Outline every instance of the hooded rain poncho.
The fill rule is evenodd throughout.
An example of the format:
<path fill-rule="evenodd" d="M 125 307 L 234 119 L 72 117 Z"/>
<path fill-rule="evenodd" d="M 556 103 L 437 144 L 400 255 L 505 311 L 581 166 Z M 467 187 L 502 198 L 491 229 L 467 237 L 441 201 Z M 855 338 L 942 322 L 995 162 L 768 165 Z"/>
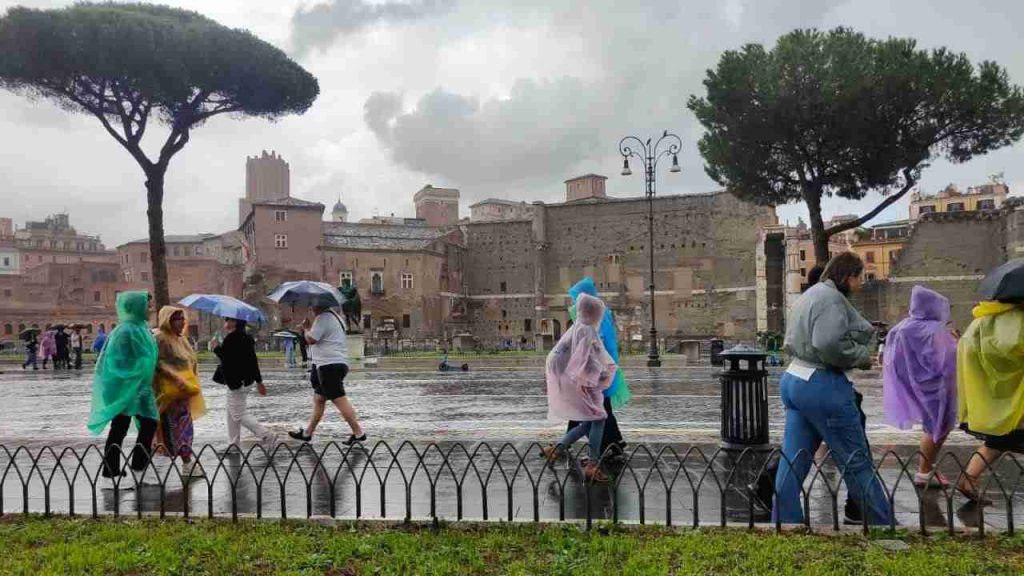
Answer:
<path fill-rule="evenodd" d="M 147 325 L 148 293 L 140 291 L 131 291 L 118 294 L 116 302 L 119 325 L 108 335 L 107 342 L 96 364 L 93 384 L 91 412 L 87 427 L 93 434 L 99 434 L 114 417 L 120 414 L 155 419 L 159 418 L 152 385 L 157 359 L 157 345 Z"/>
<path fill-rule="evenodd" d="M 605 310 L 604 304 L 597 298 L 582 294 L 577 301 L 579 320 L 566 332 L 548 355 L 546 363 L 547 394 L 549 406 L 548 418 L 553 421 L 592 421 L 605 419 L 607 415 L 604 409 L 602 391 L 608 388 L 614 379 L 617 366 L 600 341 L 597 328 L 601 321 Z"/>
<path fill-rule="evenodd" d="M 909 429 L 914 423 L 920 423 L 936 442 L 941 441 L 956 424 L 957 391 L 956 378 L 956 341 L 946 326 L 950 316 L 950 305 L 948 299 L 940 294 L 921 286 L 914 286 L 911 297 L 910 317 L 897 324 L 888 334 L 885 343 L 883 401 L 886 417 L 889 423 L 902 429 Z"/>
<path fill-rule="evenodd" d="M 606 350 L 616 364 L 619 364 L 619 352 L 617 332 L 612 312 L 606 307 L 599 330 L 600 338 Z M 617 409 L 627 404 L 631 398 L 631 393 L 625 379 L 623 370 L 619 368 L 616 373 L 615 378 L 611 386 L 604 391 L 604 396 L 610 399 L 613 410 Z M 593 279 L 589 277 L 585 277 L 569 289 L 569 293 L 574 305 L 570 310 L 570 317 L 576 322 L 575 304 L 582 293 L 597 298 L 599 298 Z"/>
<path fill-rule="evenodd" d="M 189 412 L 193 421 L 206 413 L 206 406 L 199 381 L 197 356 L 187 338 L 174 332 L 171 327 L 171 319 L 177 313 L 185 314 L 184 309 L 171 306 L 163 306 L 158 314 L 158 328 L 153 331 L 158 345 L 158 361 L 153 384 L 159 410 L 162 414 L 172 402 L 188 398 Z M 187 333 L 187 321 L 182 333 Z"/>
<path fill-rule="evenodd" d="M 1024 412 L 1024 309 L 1018 305 L 989 301 L 978 304 L 973 311 L 974 320 L 959 341 L 957 372 L 959 399 L 959 418 L 973 432 L 994 436 L 1005 436 L 1020 426 Z"/>

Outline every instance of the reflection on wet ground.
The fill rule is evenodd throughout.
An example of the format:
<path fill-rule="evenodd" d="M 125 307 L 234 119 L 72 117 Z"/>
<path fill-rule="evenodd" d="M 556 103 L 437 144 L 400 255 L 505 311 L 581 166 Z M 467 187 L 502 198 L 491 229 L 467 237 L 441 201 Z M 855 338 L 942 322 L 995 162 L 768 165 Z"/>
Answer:
<path fill-rule="evenodd" d="M 100 457 L 84 427 L 89 408 L 89 375 L 9 372 L 0 376 L 0 442 L 9 452 L 0 451 L 0 509 L 6 513 L 28 510 L 67 513 L 189 513 L 194 515 L 333 516 L 337 517 L 547 520 L 592 518 L 679 524 L 766 521 L 766 512 L 747 487 L 764 463 L 764 455 L 748 454 L 737 465 L 736 454 L 717 450 L 718 386 L 712 368 L 635 369 L 628 374 L 635 399 L 618 414 L 632 455 L 626 464 L 615 465 L 612 485 L 586 486 L 574 466 L 565 461 L 546 468 L 535 443 L 555 441 L 559 427 L 547 422 L 542 370 L 538 367 L 494 368 L 443 374 L 423 369 L 354 371 L 346 385 L 371 435 L 371 445 L 347 453 L 327 442 L 348 436 L 338 415 L 327 417 L 311 448 L 284 444 L 271 458 L 256 447 L 248 456 L 218 453 L 225 447 L 224 387 L 206 384 L 210 414 L 196 423 L 197 447 L 210 443 L 201 456 L 209 477 L 183 484 L 166 459 L 157 459 L 142 481 L 163 477 L 163 485 L 142 486 L 139 492 L 93 488 Z M 909 481 L 915 464 L 908 462 L 919 433 L 896 431 L 881 424 L 881 391 L 877 374 L 867 372 L 859 381 L 880 474 L 892 492 L 899 522 L 906 526 L 1004 528 L 1022 506 L 1013 488 L 1020 484 L 1020 467 L 1007 460 L 988 487 L 996 505 L 981 510 L 958 495 L 934 489 L 919 493 Z M 281 433 L 306 420 L 310 392 L 303 371 L 264 367 L 271 394 L 267 398 L 250 397 L 251 412 Z M 841 525 L 845 490 L 834 467 L 827 465 L 807 483 L 813 525 Z M 941 468 L 953 479 L 974 447 L 971 440 L 957 433 Z M 776 395 L 770 399 L 773 439 L 781 433 L 781 406 Z M 19 445 L 29 449 L 12 454 Z"/>
<path fill-rule="evenodd" d="M 372 438 L 390 441 L 403 439 L 446 441 L 515 440 L 553 439 L 558 427 L 546 421 L 547 409 L 543 370 L 540 366 L 507 367 L 475 365 L 470 372 L 441 373 L 428 369 L 353 370 L 345 386 Z M 626 374 L 634 396 L 630 404 L 616 413 L 629 442 L 717 442 L 719 426 L 719 389 L 715 368 L 678 366 L 657 369 L 631 368 Z M 16 368 L 0 374 L 0 391 L 4 399 L 0 407 L 0 443 L 71 442 L 91 439 L 84 427 L 90 407 L 90 373 L 22 372 Z M 250 395 L 250 411 L 262 422 L 283 433 L 307 421 L 310 393 L 305 371 L 264 364 L 263 371 L 270 393 L 265 399 Z M 864 372 L 857 377 L 857 385 L 865 396 L 864 407 L 872 440 L 883 445 L 916 443 L 917 433 L 898 431 L 882 423 L 881 390 L 878 372 Z M 225 388 L 209 381 L 214 366 L 203 365 L 203 378 L 210 414 L 196 423 L 196 441 L 217 444 L 226 438 L 225 409 Z M 769 401 L 772 438 L 781 436 L 783 413 L 777 394 L 777 375 L 770 378 Z M 349 431 L 336 413 L 329 412 L 320 429 L 319 440 L 344 439 Z M 967 436 L 955 431 L 950 443 L 974 443 Z"/>

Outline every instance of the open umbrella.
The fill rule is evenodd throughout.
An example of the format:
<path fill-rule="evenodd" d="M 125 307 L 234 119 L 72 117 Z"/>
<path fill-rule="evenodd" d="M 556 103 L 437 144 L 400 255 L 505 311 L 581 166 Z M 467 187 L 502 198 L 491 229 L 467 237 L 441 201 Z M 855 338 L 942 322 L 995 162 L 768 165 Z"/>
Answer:
<path fill-rule="evenodd" d="M 266 323 L 266 318 L 262 311 L 252 305 L 231 296 L 211 294 L 192 294 L 179 301 L 180 305 L 193 309 L 209 313 L 221 317 L 258 323 Z"/>
<path fill-rule="evenodd" d="M 19 333 L 19 338 L 23 340 L 28 340 L 32 335 L 37 335 L 41 332 L 39 328 L 31 327 L 33 328 L 27 328 Z"/>
<path fill-rule="evenodd" d="M 981 295 L 988 300 L 1019 300 L 1024 299 L 1024 259 L 1015 259 L 1007 262 L 991 271 L 982 282 L 980 289 Z"/>
<path fill-rule="evenodd" d="M 295 281 L 282 283 L 267 298 L 280 304 L 290 304 L 304 306 L 318 306 L 335 307 L 339 306 L 344 302 L 344 298 L 336 288 L 326 283 L 309 281 Z"/>

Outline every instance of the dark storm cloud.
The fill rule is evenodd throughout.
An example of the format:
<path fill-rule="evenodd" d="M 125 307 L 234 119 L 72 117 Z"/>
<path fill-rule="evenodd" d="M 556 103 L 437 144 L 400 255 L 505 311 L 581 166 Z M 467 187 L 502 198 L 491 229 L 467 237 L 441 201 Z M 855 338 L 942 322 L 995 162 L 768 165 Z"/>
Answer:
<path fill-rule="evenodd" d="M 514 181 L 527 177 L 561 175 L 564 169 L 591 155 L 600 144 L 599 131 L 594 121 L 613 112 L 611 101 L 583 81 L 571 77 L 545 82 L 521 79 L 513 87 L 508 98 L 482 101 L 438 89 L 423 96 L 410 111 L 401 113 L 401 99 L 395 94 L 375 93 L 367 100 L 364 110 L 366 123 L 399 164 L 423 173 L 440 175 L 452 181 L 482 184 Z"/>
<path fill-rule="evenodd" d="M 314 49 L 325 49 L 332 45 L 336 40 L 344 38 L 376 24 L 391 24 L 415 21 L 423 18 L 448 12 L 454 5 L 454 0 L 411 0 L 407 2 L 399 2 L 374 3 L 361 0 L 332 0 L 307 8 L 298 8 L 291 19 L 291 44 L 299 54 Z"/>

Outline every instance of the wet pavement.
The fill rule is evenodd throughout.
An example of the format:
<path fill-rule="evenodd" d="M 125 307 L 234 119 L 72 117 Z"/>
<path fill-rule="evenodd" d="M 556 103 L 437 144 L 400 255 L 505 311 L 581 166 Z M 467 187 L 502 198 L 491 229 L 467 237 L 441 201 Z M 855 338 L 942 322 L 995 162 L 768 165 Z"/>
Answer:
<path fill-rule="evenodd" d="M 249 455 L 220 455 L 225 446 L 224 388 L 210 382 L 205 387 L 210 413 L 196 423 L 196 448 L 206 445 L 201 458 L 209 477 L 184 483 L 166 459 L 158 458 L 142 480 L 147 482 L 161 475 L 163 485 L 143 486 L 138 492 L 93 487 L 99 467 L 99 451 L 88 446 L 99 441 L 83 428 L 89 409 L 89 374 L 8 371 L 0 375 L 0 433 L 3 512 L 37 511 L 134 514 L 138 512 L 205 515 L 322 516 L 385 518 L 500 519 L 517 521 L 595 518 L 677 524 L 766 522 L 765 512 L 746 487 L 763 464 L 764 456 L 747 453 L 738 464 L 736 454 L 717 450 L 719 400 L 715 369 L 690 367 L 634 368 L 627 374 L 635 399 L 617 414 L 631 451 L 628 463 L 613 466 L 613 484 L 585 486 L 575 466 L 566 461 L 548 467 L 537 455 L 538 444 L 556 441 L 560 427 L 547 422 L 542 369 L 538 366 L 501 367 L 499 360 L 464 373 L 440 373 L 422 368 L 355 370 L 345 384 L 371 438 L 366 448 L 347 451 L 328 441 L 344 439 L 349 432 L 337 414 L 329 411 L 310 450 L 295 443 L 283 444 L 272 457 L 245 441 Z M 858 380 L 882 478 L 891 489 L 899 523 L 916 529 L 923 523 L 934 530 L 979 526 L 1001 529 L 1020 516 L 1020 467 L 1006 462 L 989 488 L 996 505 L 980 510 L 953 493 L 915 491 L 896 456 L 908 458 L 920 433 L 894 430 L 881 423 L 881 391 L 877 374 L 868 372 Z M 263 363 L 270 396 L 249 398 L 252 414 L 281 433 L 305 421 L 310 392 L 303 372 Z M 845 494 L 834 468 L 827 463 L 808 485 L 812 524 L 827 527 L 841 521 Z M 942 468 L 953 478 L 976 443 L 955 432 Z M 782 411 L 773 382 L 769 400 L 773 441 L 781 434 Z M 213 366 L 203 366 L 207 381 Z"/>

